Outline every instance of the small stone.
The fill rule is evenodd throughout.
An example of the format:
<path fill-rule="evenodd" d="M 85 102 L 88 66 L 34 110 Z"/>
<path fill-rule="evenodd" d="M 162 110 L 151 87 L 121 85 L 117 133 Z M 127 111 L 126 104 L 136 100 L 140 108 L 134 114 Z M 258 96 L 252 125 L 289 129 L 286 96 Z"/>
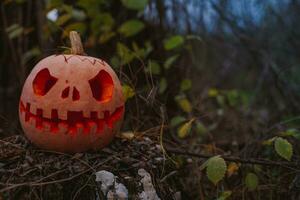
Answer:
<path fill-rule="evenodd" d="M 116 183 L 115 186 L 115 192 L 117 199 L 123 200 L 128 199 L 128 191 L 126 187 L 121 183 Z"/>
<path fill-rule="evenodd" d="M 140 194 L 139 192 L 139 199 L 144 200 L 160 200 L 152 183 L 151 176 L 147 171 L 143 169 L 139 169 L 138 172 L 138 174 L 143 178 L 140 181 L 143 186 L 143 190 Z"/>
<path fill-rule="evenodd" d="M 157 162 L 158 162 L 158 163 L 163 161 L 165 159 L 162 157 L 157 157 L 153 159 Z"/>
<path fill-rule="evenodd" d="M 105 170 L 101 170 L 101 171 L 96 172 L 96 182 L 101 182 L 101 191 L 106 195 L 108 191 L 109 188 L 114 184 L 115 180 L 115 175 L 110 172 Z"/>
<path fill-rule="evenodd" d="M 178 191 L 173 194 L 175 195 L 173 195 L 175 200 L 181 200 L 181 193 L 182 192 Z"/>

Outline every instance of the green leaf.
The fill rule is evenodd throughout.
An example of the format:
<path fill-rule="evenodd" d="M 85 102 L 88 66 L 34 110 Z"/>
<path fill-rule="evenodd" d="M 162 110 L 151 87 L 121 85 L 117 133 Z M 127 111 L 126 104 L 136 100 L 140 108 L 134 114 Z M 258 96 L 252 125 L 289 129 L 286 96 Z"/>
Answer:
<path fill-rule="evenodd" d="M 208 92 L 208 96 L 211 97 L 215 97 L 219 95 L 219 91 L 215 88 L 210 88 Z"/>
<path fill-rule="evenodd" d="M 118 31 L 126 37 L 129 37 L 135 35 L 144 29 L 145 26 L 143 22 L 139 20 L 129 20 L 125 22 L 120 26 L 120 27 Z"/>
<path fill-rule="evenodd" d="M 47 9 L 48 10 L 49 10 L 53 8 L 57 8 L 61 6 L 63 4 L 63 0 L 51 0 L 47 1 L 47 7 L 46 5 Z"/>
<path fill-rule="evenodd" d="M 287 160 L 290 161 L 293 154 L 293 148 L 292 146 L 287 140 L 280 137 L 277 137 L 275 140 L 274 144 L 275 148 L 275 152 L 276 151 L 278 155 Z"/>
<path fill-rule="evenodd" d="M 250 190 L 255 190 L 257 188 L 258 184 L 258 178 L 256 174 L 252 173 L 249 173 L 246 175 L 245 182 L 246 187 Z"/>
<path fill-rule="evenodd" d="M 223 95 L 217 95 L 216 98 L 217 101 L 220 106 L 224 106 L 225 104 L 225 99 Z"/>
<path fill-rule="evenodd" d="M 122 66 L 120 58 L 117 56 L 115 55 L 111 57 L 110 62 L 111 66 L 116 69 L 118 69 L 120 66 L 121 64 Z"/>
<path fill-rule="evenodd" d="M 138 10 L 143 10 L 146 6 L 148 4 L 148 0 L 121 0 L 124 6 L 129 9 Z"/>
<path fill-rule="evenodd" d="M 18 4 L 21 4 L 25 2 L 27 0 L 16 0 L 14 1 Z"/>
<path fill-rule="evenodd" d="M 73 23 L 65 27 L 64 36 L 64 37 L 68 37 L 69 32 L 72 31 L 76 31 L 83 35 L 85 33 L 86 29 L 86 24 L 85 24 L 81 22 L 75 22 L 77 23 Z"/>
<path fill-rule="evenodd" d="M 71 5 L 63 4 L 62 4 L 59 9 L 59 10 L 63 11 L 67 11 L 66 12 L 71 14 L 73 10 L 73 7 Z"/>
<path fill-rule="evenodd" d="M 117 43 L 117 52 L 119 56 L 120 57 L 122 62 L 121 61 L 122 66 L 123 64 L 127 64 L 131 62 L 134 58 L 134 55 L 133 55 L 131 50 L 125 45 L 121 43 Z"/>
<path fill-rule="evenodd" d="M 177 36 L 173 36 L 164 41 L 164 48 L 167 50 L 171 50 L 180 46 L 184 43 L 184 38 L 182 36 L 178 35 Z"/>
<path fill-rule="evenodd" d="M 14 24 L 12 25 L 7 28 L 6 27 L 6 32 L 7 32 L 10 39 L 13 39 L 18 37 L 23 33 L 24 29 L 23 27 L 18 24 Z"/>
<path fill-rule="evenodd" d="M 186 118 L 182 116 L 176 116 L 172 118 L 170 124 L 171 127 L 175 127 L 184 122 L 185 120 L 186 122 Z"/>
<path fill-rule="evenodd" d="M 82 10 L 76 9 L 73 8 L 72 11 L 72 17 L 77 21 L 83 21 L 86 17 L 86 15 Z"/>
<path fill-rule="evenodd" d="M 201 165 L 199 169 L 201 170 L 201 171 L 205 169 L 207 166 L 209 160 L 207 160 L 202 164 Z"/>
<path fill-rule="evenodd" d="M 195 119 L 192 119 L 182 125 L 178 128 L 178 137 L 180 138 L 184 138 L 189 134 L 191 130 L 192 124 Z"/>
<path fill-rule="evenodd" d="M 160 69 L 160 65 L 155 61 L 151 60 L 148 61 L 148 66 L 146 70 L 148 72 L 155 75 L 159 75 L 161 71 Z"/>
<path fill-rule="evenodd" d="M 227 92 L 226 91 L 226 95 L 229 105 L 232 106 L 236 106 L 238 103 L 239 94 L 238 94 L 237 90 L 231 90 Z"/>
<path fill-rule="evenodd" d="M 254 171 L 257 173 L 261 173 L 263 170 L 261 165 L 255 164 L 253 167 Z"/>
<path fill-rule="evenodd" d="M 192 106 L 189 100 L 184 96 L 178 96 L 176 97 L 175 98 L 175 99 L 177 103 L 182 110 L 187 113 L 190 113 L 192 110 Z"/>
<path fill-rule="evenodd" d="M 108 41 L 116 35 L 116 33 L 114 32 L 104 32 L 106 33 L 102 33 L 99 38 L 98 41 L 101 45 L 102 44 Z"/>
<path fill-rule="evenodd" d="M 41 52 L 39 48 L 37 47 L 35 47 L 31 49 L 24 53 L 22 57 L 22 63 L 26 64 L 24 63 L 26 63 L 31 59 L 41 54 Z"/>
<path fill-rule="evenodd" d="M 90 24 L 93 35 L 97 35 L 97 36 L 103 33 L 110 32 L 112 32 L 113 26 L 114 28 L 115 21 L 113 17 L 112 17 L 110 13 L 102 12 L 104 13 L 97 13 L 94 17 L 93 15 L 93 19 Z"/>
<path fill-rule="evenodd" d="M 144 52 L 145 56 L 147 56 L 153 51 L 153 47 L 150 41 L 146 41 L 144 44 L 145 48 L 145 54 Z"/>
<path fill-rule="evenodd" d="M 196 130 L 199 135 L 202 135 L 206 133 L 207 131 L 207 129 L 203 123 L 199 121 L 196 121 Z"/>
<path fill-rule="evenodd" d="M 274 141 L 277 137 L 273 137 L 273 138 L 268 139 L 262 142 L 263 145 L 272 145 Z"/>
<path fill-rule="evenodd" d="M 133 42 L 132 45 L 133 51 L 136 57 L 138 57 L 140 59 L 145 58 L 148 53 L 146 52 L 147 50 L 146 51 L 147 46 L 146 48 L 139 47 L 137 43 L 135 42 Z"/>
<path fill-rule="evenodd" d="M 161 78 L 160 80 L 159 87 L 159 94 L 163 94 L 167 88 L 167 80 L 165 78 Z"/>
<path fill-rule="evenodd" d="M 216 199 L 219 200 L 225 200 L 229 198 L 231 196 L 232 192 L 233 191 L 225 191 L 221 193 L 221 195 Z"/>
<path fill-rule="evenodd" d="M 135 95 L 135 92 L 133 88 L 132 88 L 128 85 L 123 85 L 122 88 L 123 95 L 125 99 L 125 101 L 126 101 L 131 98 Z"/>
<path fill-rule="evenodd" d="M 78 0 L 76 1 L 78 6 L 84 8 L 88 13 L 92 11 L 93 14 L 97 14 L 93 12 L 97 11 L 98 14 L 99 12 L 99 6 L 105 5 L 105 0 Z"/>
<path fill-rule="evenodd" d="M 179 56 L 180 55 L 174 55 L 170 57 L 165 61 L 164 66 L 165 69 L 169 69 L 177 59 Z"/>
<path fill-rule="evenodd" d="M 69 14 L 65 14 L 60 16 L 59 16 L 57 20 L 56 19 L 55 24 L 59 26 L 63 25 L 68 21 L 70 20 L 72 16 Z"/>
<path fill-rule="evenodd" d="M 216 156 L 209 158 L 209 160 L 207 162 L 206 171 L 208 179 L 216 185 L 218 182 L 224 178 L 227 168 L 225 160 L 220 156 Z"/>
<path fill-rule="evenodd" d="M 183 79 L 181 82 L 180 86 L 180 90 L 182 91 L 186 91 L 190 89 L 192 85 L 192 83 L 190 79 Z"/>
<path fill-rule="evenodd" d="M 300 134 L 299 130 L 293 128 L 289 128 L 291 129 L 288 129 L 280 134 L 282 136 L 291 136 L 297 139 L 300 139 Z"/>

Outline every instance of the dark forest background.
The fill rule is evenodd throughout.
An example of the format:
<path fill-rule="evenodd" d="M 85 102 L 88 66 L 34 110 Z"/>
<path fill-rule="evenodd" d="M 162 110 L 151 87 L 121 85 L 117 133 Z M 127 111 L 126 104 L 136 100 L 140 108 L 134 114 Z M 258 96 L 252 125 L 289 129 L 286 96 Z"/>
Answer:
<path fill-rule="evenodd" d="M 1 0 L 0 13 L 0 138 L 22 133 L 18 120 L 18 102 L 23 83 L 33 67 L 40 60 L 48 55 L 69 52 L 68 34 L 70 30 L 77 30 L 81 35 L 87 54 L 104 59 L 111 65 L 120 77 L 126 99 L 126 113 L 123 131 L 142 131 L 165 124 L 167 128 L 164 134 L 165 138 L 190 150 L 201 149 L 209 153 L 232 154 L 244 158 L 252 157 L 282 160 L 273 149 L 270 139 L 281 136 L 293 146 L 293 161 L 299 161 L 297 145 L 299 136 L 300 86 L 300 1 L 295 0 L 137 0 L 10 0 Z M 241 190 L 243 180 L 249 171 L 255 171 L 260 183 L 266 187 L 260 191 L 266 195 L 284 195 L 288 188 L 294 188 L 291 184 L 300 178 L 294 179 L 296 172 L 291 173 L 280 170 L 270 170 L 266 172 L 258 172 L 253 168 L 247 167 L 239 173 L 239 178 L 225 182 L 218 189 L 203 187 L 209 197 L 217 197 L 224 190 Z M 183 189 L 185 197 L 198 198 L 200 194 L 198 190 L 200 182 L 199 166 L 190 166 L 190 176 L 184 177 L 185 181 L 174 180 L 172 184 Z M 280 177 L 285 181 L 278 181 Z"/>

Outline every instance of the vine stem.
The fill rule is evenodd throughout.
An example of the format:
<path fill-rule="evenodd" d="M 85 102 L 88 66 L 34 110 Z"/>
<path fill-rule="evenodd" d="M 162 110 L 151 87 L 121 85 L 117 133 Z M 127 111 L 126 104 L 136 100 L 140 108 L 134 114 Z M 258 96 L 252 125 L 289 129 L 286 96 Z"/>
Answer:
<path fill-rule="evenodd" d="M 75 31 L 71 31 L 69 34 L 69 38 L 71 43 L 71 54 L 80 55 L 85 55 L 85 54 L 82 43 L 79 33 Z"/>

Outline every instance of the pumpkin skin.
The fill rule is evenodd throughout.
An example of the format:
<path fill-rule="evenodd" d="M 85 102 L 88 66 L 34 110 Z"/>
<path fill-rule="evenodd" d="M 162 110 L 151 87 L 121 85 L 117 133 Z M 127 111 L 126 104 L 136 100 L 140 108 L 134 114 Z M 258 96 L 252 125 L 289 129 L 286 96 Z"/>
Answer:
<path fill-rule="evenodd" d="M 19 114 L 20 121 L 25 134 L 33 143 L 39 147 L 50 150 L 64 152 L 80 152 L 100 149 L 110 143 L 114 136 L 120 129 L 124 113 L 124 101 L 121 84 L 117 76 L 110 66 L 105 62 L 92 56 L 70 55 L 52 55 L 42 60 L 35 66 L 25 82 L 20 99 Z"/>

